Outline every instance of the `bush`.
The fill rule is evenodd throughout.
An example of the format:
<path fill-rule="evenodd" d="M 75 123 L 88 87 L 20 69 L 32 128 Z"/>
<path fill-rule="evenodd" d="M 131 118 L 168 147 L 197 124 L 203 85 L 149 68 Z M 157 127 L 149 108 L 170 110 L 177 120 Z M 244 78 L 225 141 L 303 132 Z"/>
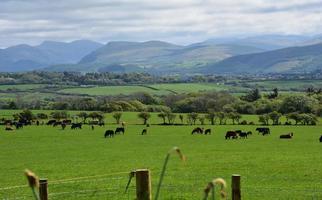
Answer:
<path fill-rule="evenodd" d="M 245 120 L 244 120 L 240 122 L 240 125 L 247 125 L 247 121 Z"/>

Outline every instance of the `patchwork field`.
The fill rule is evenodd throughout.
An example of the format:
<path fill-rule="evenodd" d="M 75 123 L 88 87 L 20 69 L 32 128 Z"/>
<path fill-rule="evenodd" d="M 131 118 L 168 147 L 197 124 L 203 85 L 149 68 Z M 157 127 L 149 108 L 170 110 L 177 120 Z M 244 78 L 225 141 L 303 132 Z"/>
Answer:
<path fill-rule="evenodd" d="M 183 164 L 176 155 L 172 154 L 161 191 L 160 199 L 201 199 L 203 190 L 208 181 L 216 177 L 223 177 L 230 187 L 230 176 L 236 173 L 242 176 L 242 199 L 302 199 L 322 199 L 322 161 L 322 144 L 317 140 L 321 134 L 321 126 L 274 126 L 270 127 L 272 134 L 268 136 L 262 136 L 255 133 L 256 126 L 239 126 L 227 125 L 203 126 L 212 129 L 212 135 L 191 135 L 191 130 L 196 126 L 163 126 L 153 125 L 148 128 L 148 134 L 144 136 L 139 134 L 145 126 L 136 124 L 141 122 L 135 120 L 135 113 L 131 114 L 126 113 L 123 118 L 128 122 L 125 135 L 118 135 L 111 139 L 105 139 L 103 135 L 105 130 L 117 128 L 115 124 L 111 124 L 104 127 L 95 127 L 95 131 L 85 125 L 82 130 L 72 130 L 68 127 L 63 131 L 60 127 L 36 126 L 24 127 L 24 129 L 11 132 L 5 132 L 4 127 L 0 127 L 0 178 L 0 199 L 30 199 L 31 192 L 29 188 L 25 187 L 26 181 L 22 171 L 26 168 L 31 169 L 41 177 L 46 177 L 49 181 L 49 199 L 135 199 L 134 180 L 131 185 L 129 193 L 124 194 L 124 190 L 128 180 L 128 171 L 139 168 L 149 168 L 152 172 L 153 191 L 154 193 L 166 152 L 174 146 L 178 146 L 187 157 L 187 161 Z M 238 129 L 252 131 L 253 135 L 246 139 L 224 140 L 225 131 Z M 279 134 L 294 131 L 294 138 L 290 140 L 279 140 Z M 156 122 L 160 123 L 160 119 L 153 117 L 151 123 Z M 19 186 L 11 188 L 5 188 L 11 186 Z"/>

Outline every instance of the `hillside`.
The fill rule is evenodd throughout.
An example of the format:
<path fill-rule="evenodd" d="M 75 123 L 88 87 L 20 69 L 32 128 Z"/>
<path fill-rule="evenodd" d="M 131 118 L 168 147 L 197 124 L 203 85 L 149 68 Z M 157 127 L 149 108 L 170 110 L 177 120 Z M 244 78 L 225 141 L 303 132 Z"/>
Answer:
<path fill-rule="evenodd" d="M 14 72 L 27 71 L 39 69 L 55 64 L 68 63 L 77 63 L 82 57 L 103 45 L 95 42 L 83 40 L 78 41 L 68 43 L 47 41 L 38 46 L 20 45 L 15 46 L 4 49 L 0 49 L 0 71 L 5 72 Z"/>
<path fill-rule="evenodd" d="M 322 68 L 322 43 L 318 44 L 300 47 L 293 47 L 277 50 L 260 53 L 236 56 L 229 58 L 214 64 L 209 65 L 205 67 L 200 70 L 204 73 L 269 73 L 302 72 L 307 72 Z"/>
<path fill-rule="evenodd" d="M 216 45 L 200 43 L 194 44 L 187 46 L 181 46 L 160 41 L 150 41 L 146 42 L 111 42 L 86 56 L 76 65 L 60 65 L 51 67 L 49 70 L 58 71 L 70 70 L 71 71 L 77 69 L 80 71 L 102 71 L 119 72 L 140 71 L 144 70 L 156 73 L 163 71 L 167 73 L 183 69 L 183 68 L 188 69 L 220 61 L 231 56 L 243 54 L 247 53 L 262 52 L 262 49 L 247 46 L 235 45 Z"/>

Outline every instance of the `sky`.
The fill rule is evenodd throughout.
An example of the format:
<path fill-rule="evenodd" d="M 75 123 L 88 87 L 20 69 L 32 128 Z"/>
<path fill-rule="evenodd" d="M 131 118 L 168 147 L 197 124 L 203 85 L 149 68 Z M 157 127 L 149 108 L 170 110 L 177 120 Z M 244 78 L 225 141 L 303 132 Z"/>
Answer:
<path fill-rule="evenodd" d="M 0 48 L 24 43 L 25 44 L 36 45 L 46 40 L 65 41 L 71 41 L 81 39 L 88 39 L 104 43 L 117 40 L 136 41 L 161 40 L 181 44 L 187 44 L 217 37 L 237 37 L 266 34 L 294 34 L 309 35 L 320 34 L 322 29 L 322 0 L 317 0 L 0 0 Z"/>

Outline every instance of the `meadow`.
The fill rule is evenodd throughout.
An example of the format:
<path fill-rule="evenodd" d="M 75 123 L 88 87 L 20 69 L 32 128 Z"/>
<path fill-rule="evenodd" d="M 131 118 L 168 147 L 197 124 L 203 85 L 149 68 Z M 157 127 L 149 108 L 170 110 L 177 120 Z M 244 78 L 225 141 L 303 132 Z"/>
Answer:
<path fill-rule="evenodd" d="M 134 169 L 147 168 L 151 170 L 152 174 L 153 191 L 155 192 L 156 186 L 166 153 L 174 146 L 178 146 L 188 159 L 184 164 L 177 156 L 172 154 L 161 191 L 160 199 L 201 199 L 204 188 L 209 181 L 216 177 L 221 177 L 227 180 L 229 192 L 231 174 L 241 174 L 242 195 L 243 199 L 261 199 L 265 200 L 278 199 L 322 199 L 322 161 L 322 147 L 318 140 L 321 133 L 321 123 L 317 126 L 271 126 L 271 135 L 267 136 L 258 135 L 255 130 L 258 125 L 253 126 L 225 125 L 203 126 L 212 129 L 212 135 L 191 135 L 191 130 L 196 126 L 168 126 L 152 125 L 161 122 L 154 114 L 151 119 L 151 125 L 148 129 L 148 134 L 144 136 L 139 135 L 144 127 L 136 117 L 136 113 L 125 113 L 122 119 L 127 122 L 125 135 L 118 135 L 114 138 L 104 139 L 103 134 L 106 129 L 113 129 L 117 127 L 109 114 L 106 118 L 108 124 L 104 127 L 96 127 L 93 131 L 87 124 L 80 130 L 63 129 L 59 127 L 43 126 L 31 126 L 11 132 L 5 132 L 4 127 L 0 127 L 0 199 L 30 199 L 30 189 L 24 186 L 26 181 L 22 171 L 28 167 L 41 177 L 46 177 L 49 181 L 49 199 L 135 199 L 134 180 L 131 186 L 129 192 L 124 194 L 129 172 Z M 224 140 L 225 131 L 238 129 L 252 131 L 253 135 L 246 139 Z M 288 132 L 294 132 L 294 138 L 290 140 L 280 140 L 278 135 Z M 257 116 L 244 116 L 248 120 L 255 120 Z M 15 111 L 3 111 L 7 116 Z M 10 189 L 2 189 L 9 186 L 20 186 Z"/>

